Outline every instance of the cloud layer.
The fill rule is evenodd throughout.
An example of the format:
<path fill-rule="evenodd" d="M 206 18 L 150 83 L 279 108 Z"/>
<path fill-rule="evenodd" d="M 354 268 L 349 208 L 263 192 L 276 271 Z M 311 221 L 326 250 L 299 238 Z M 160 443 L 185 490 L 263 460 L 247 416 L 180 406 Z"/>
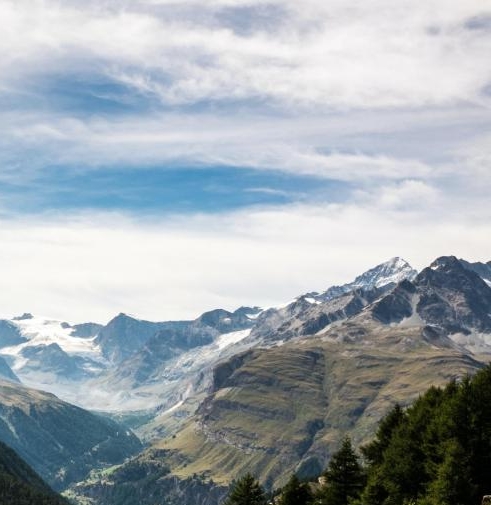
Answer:
<path fill-rule="evenodd" d="M 453 254 L 475 260 L 490 260 L 491 213 L 486 209 L 477 216 L 472 212 L 439 213 L 434 207 L 434 193 L 421 185 L 408 183 L 402 186 L 382 189 L 382 198 L 356 205 L 296 205 L 241 211 L 219 216 L 203 215 L 168 217 L 164 220 L 137 221 L 116 215 L 71 216 L 65 219 L 28 221 L 18 220 L 1 223 L 0 239 L 3 289 L 0 294 L 1 314 L 11 316 L 27 310 L 77 322 L 92 319 L 105 322 L 120 311 L 151 319 L 194 318 L 204 310 L 220 307 L 232 309 L 244 304 L 268 306 L 285 302 L 304 292 L 324 289 L 333 284 L 349 281 L 362 271 L 396 255 L 402 255 L 416 267 L 423 268 L 439 255 Z M 409 202 L 410 210 L 401 208 L 401 198 Z M 415 211 L 416 200 L 420 211 Z"/>
<path fill-rule="evenodd" d="M 360 271 L 397 254 L 421 267 L 440 254 L 456 254 L 473 259 L 491 259 L 490 229 L 491 147 L 491 2 L 487 0 L 372 1 L 346 0 L 179 0 L 5 0 L 0 5 L 0 274 L 4 284 L 0 312 L 7 314 L 29 310 L 79 320 L 90 318 L 104 320 L 122 309 L 149 318 L 191 317 L 210 307 L 278 303 L 302 292 L 349 280 Z M 143 180 L 159 171 L 168 176 Z"/>
<path fill-rule="evenodd" d="M 66 72 L 67 67 L 74 74 L 87 73 L 94 79 L 108 79 L 122 84 L 144 95 L 150 95 L 165 104 L 182 104 L 213 100 L 264 100 L 281 104 L 330 107 L 378 107 L 444 105 L 463 102 L 488 103 L 490 98 L 485 91 L 491 80 L 488 55 L 491 49 L 489 1 L 476 0 L 467 2 L 436 0 L 423 3 L 413 0 L 395 4 L 387 0 L 359 1 L 321 0 L 261 2 L 144 2 L 62 2 L 51 0 L 2 1 L 0 12 L 2 34 L 1 61 L 3 85 L 7 87 L 28 76 L 35 79 L 41 74 Z"/>

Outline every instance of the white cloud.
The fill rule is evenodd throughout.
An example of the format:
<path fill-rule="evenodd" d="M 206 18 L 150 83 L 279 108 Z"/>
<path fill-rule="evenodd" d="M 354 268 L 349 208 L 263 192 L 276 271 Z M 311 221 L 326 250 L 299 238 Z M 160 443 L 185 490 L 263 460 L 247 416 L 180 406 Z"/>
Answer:
<path fill-rule="evenodd" d="M 281 171 L 363 184 L 381 179 L 398 180 L 406 178 L 435 179 L 449 172 L 444 164 L 430 165 L 424 161 L 428 149 L 422 148 L 428 140 L 422 138 L 417 151 L 410 156 L 400 156 L 398 152 L 384 154 L 387 147 L 381 140 L 389 130 L 392 138 L 408 133 L 414 135 L 419 123 L 408 120 L 410 132 L 397 132 L 396 117 L 389 117 L 382 126 L 376 121 L 361 126 L 356 115 L 350 119 L 333 116 L 330 121 L 314 116 L 286 117 L 279 118 L 254 115 L 240 117 L 208 114 L 168 114 L 146 118 L 82 119 L 52 116 L 10 115 L 0 126 L 3 143 L 7 144 L 3 154 L 16 150 L 21 159 L 22 153 L 34 151 L 39 155 L 23 168 L 28 171 L 34 170 L 37 164 L 42 167 L 46 162 L 87 167 L 120 165 L 131 166 L 142 166 L 150 164 L 171 164 L 177 161 L 201 165 L 219 165 Z M 374 136 L 365 149 L 373 151 L 368 153 L 352 149 L 360 142 L 351 136 Z"/>
<path fill-rule="evenodd" d="M 123 2 L 85 3 L 48 0 L 2 1 L 0 12 L 2 82 L 10 82 L 12 75 L 20 80 L 48 72 L 85 71 L 106 74 L 138 90 L 155 96 L 167 103 L 191 103 L 202 100 L 228 100 L 263 98 L 291 106 L 358 107 L 362 108 L 443 105 L 465 102 L 489 103 L 482 90 L 491 80 L 491 67 L 488 56 L 491 49 L 490 30 L 468 29 L 467 20 L 491 13 L 491 2 L 479 0 L 465 2 L 438 0 L 423 3 L 411 0 L 399 4 L 386 0 L 342 2 L 338 0 L 322 1 L 231 2 L 180 2 Z M 246 36 L 234 31 L 234 25 L 221 22 L 220 9 L 258 6 L 274 4 L 283 8 L 285 15 L 276 31 L 254 30 Z M 165 4 L 164 14 L 150 5 Z M 199 9 L 200 16 L 191 16 L 193 7 Z M 254 9 L 243 14 L 254 17 Z"/>
<path fill-rule="evenodd" d="M 94 319 L 104 322 L 121 310 L 149 319 L 166 319 L 197 316 L 202 311 L 216 307 L 234 308 L 242 304 L 257 304 L 265 306 L 286 301 L 303 292 L 323 289 L 334 283 L 349 281 L 360 272 L 392 256 L 402 255 L 420 269 L 439 255 L 455 254 L 473 260 L 490 260 L 491 210 L 486 204 L 480 211 L 481 220 L 476 220 L 469 201 L 458 204 L 441 196 L 437 212 L 430 201 L 431 191 L 418 183 L 408 182 L 389 197 L 386 188 L 382 193 L 382 203 L 375 201 L 333 205 L 295 205 L 264 209 L 254 209 L 223 215 L 174 216 L 145 222 L 118 215 L 97 215 L 27 218 L 0 222 L 0 277 L 2 281 L 0 304 L 2 314 L 7 315 L 28 311 L 74 321 Z M 422 196 L 418 213 L 414 212 L 414 199 Z"/>
<path fill-rule="evenodd" d="M 377 187 L 371 187 L 369 191 L 358 191 L 358 197 L 359 201 L 369 202 L 372 205 L 382 210 L 398 211 L 397 210 L 423 215 L 425 218 L 431 208 L 436 213 L 443 202 L 444 198 L 439 189 L 420 180 L 408 179 L 391 185 L 385 185 Z M 445 208 L 445 213 L 449 210 Z"/>

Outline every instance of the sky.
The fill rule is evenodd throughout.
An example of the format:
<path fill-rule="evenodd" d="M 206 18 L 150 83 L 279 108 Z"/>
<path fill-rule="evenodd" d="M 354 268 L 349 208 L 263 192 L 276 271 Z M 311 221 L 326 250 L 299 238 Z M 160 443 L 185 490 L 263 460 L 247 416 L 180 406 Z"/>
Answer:
<path fill-rule="evenodd" d="M 207 309 L 279 305 L 301 294 L 352 280 L 358 273 L 398 255 L 420 270 L 438 256 L 452 254 L 474 261 L 491 261 L 491 0 L 229 0 L 0 0 L 0 314 L 7 318 L 27 311 L 73 322 L 107 321 L 120 312 L 151 320 L 194 318 Z"/>

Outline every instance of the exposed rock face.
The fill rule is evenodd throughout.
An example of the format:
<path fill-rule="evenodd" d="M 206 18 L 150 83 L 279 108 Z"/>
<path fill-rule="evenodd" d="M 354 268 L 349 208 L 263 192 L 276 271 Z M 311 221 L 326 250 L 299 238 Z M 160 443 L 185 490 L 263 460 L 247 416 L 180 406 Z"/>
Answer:
<path fill-rule="evenodd" d="M 58 344 L 53 343 L 48 345 L 30 346 L 25 348 L 21 351 L 21 355 L 28 360 L 26 364 L 23 368 L 24 373 L 47 370 L 57 375 L 75 380 L 83 378 L 87 375 L 86 366 L 91 363 L 91 360 L 77 356 L 71 356 L 60 348 Z"/>
<path fill-rule="evenodd" d="M 491 285 L 491 260 L 486 263 L 480 262 L 476 262 L 472 263 L 462 259 L 460 259 L 461 264 L 466 268 L 473 271 L 477 274 L 489 285 Z"/>
<path fill-rule="evenodd" d="M 289 340 L 295 337 L 313 335 L 332 323 L 354 316 L 379 297 L 391 290 L 397 283 L 406 280 L 413 279 L 418 274 L 408 263 L 400 258 L 393 258 L 387 262 L 380 264 L 357 277 L 353 282 L 340 286 L 331 287 L 323 293 L 310 293 L 300 297 L 292 303 L 281 309 L 270 309 L 259 316 L 249 338 L 269 342 Z"/>
<path fill-rule="evenodd" d="M 242 307 L 233 312 L 230 312 L 222 309 L 218 309 L 204 313 L 194 322 L 194 326 L 199 327 L 209 327 L 215 329 L 219 334 L 231 332 L 249 328 L 253 325 L 253 322 L 249 316 L 259 313 L 259 308 L 252 308 Z"/>
<path fill-rule="evenodd" d="M 427 324 L 437 325 L 451 333 L 463 332 L 467 333 L 473 330 L 481 332 L 491 332 L 491 289 L 477 273 L 464 267 L 461 262 L 454 257 L 443 257 L 438 259 L 418 275 L 414 283 L 421 295 L 417 307 L 417 312 Z"/>
<path fill-rule="evenodd" d="M 123 379 L 130 380 L 131 386 L 137 387 L 149 382 L 154 382 L 167 368 L 169 362 L 194 349 L 204 348 L 210 345 L 221 335 L 251 328 L 255 321 L 248 316 L 257 313 L 258 309 L 241 308 L 234 312 L 222 310 L 216 310 L 205 313 L 194 321 L 187 321 L 176 323 L 161 323 L 160 329 L 135 353 L 119 365 L 110 378 L 112 385 Z M 179 376 L 179 370 L 175 370 L 174 376 Z"/>
<path fill-rule="evenodd" d="M 247 352 L 235 355 L 230 359 L 218 364 L 213 370 L 212 386 L 211 387 L 212 391 L 216 391 L 223 387 L 226 387 L 227 382 L 235 371 L 244 365 L 249 360 L 253 358 L 253 351 L 247 351 Z"/>
<path fill-rule="evenodd" d="M 104 327 L 99 332 L 95 341 L 100 347 L 104 356 L 112 362 L 119 363 L 139 349 L 154 335 L 162 328 L 162 323 L 157 323 L 135 319 L 122 313 L 113 319 Z"/>
<path fill-rule="evenodd" d="M 293 303 L 282 309 L 270 309 L 259 316 L 256 323 L 251 332 L 249 340 L 267 344 L 286 341 L 297 338 L 316 334 L 332 323 L 344 320 L 359 313 L 372 302 L 387 291 L 383 288 L 369 290 L 357 289 L 351 292 L 342 294 L 339 297 L 322 302 L 310 303 L 306 297 L 299 298 Z"/>
<path fill-rule="evenodd" d="M 73 328 L 72 335 L 77 337 L 84 338 L 88 338 L 92 337 L 96 335 L 101 331 L 104 326 L 100 324 L 96 323 L 84 323 L 80 324 L 76 324 L 70 328 Z"/>
<path fill-rule="evenodd" d="M 372 311 L 374 318 L 382 323 L 387 324 L 400 321 L 411 316 L 413 312 L 413 305 L 412 303 L 413 297 L 416 291 L 416 288 L 410 281 L 404 280 L 389 294 L 382 298 L 379 302 L 374 304 Z"/>
<path fill-rule="evenodd" d="M 1 357 L 0 358 L 0 380 L 6 380 L 11 382 L 20 383 L 19 379 L 9 366 L 5 359 Z"/>
<path fill-rule="evenodd" d="M 27 339 L 21 335 L 19 330 L 12 322 L 4 320 L 0 320 L 0 348 L 21 344 L 27 341 Z"/>
<path fill-rule="evenodd" d="M 24 313 L 20 316 L 14 317 L 13 320 L 16 321 L 20 321 L 33 319 L 35 317 L 30 313 L 26 313 L 28 312 Z"/>

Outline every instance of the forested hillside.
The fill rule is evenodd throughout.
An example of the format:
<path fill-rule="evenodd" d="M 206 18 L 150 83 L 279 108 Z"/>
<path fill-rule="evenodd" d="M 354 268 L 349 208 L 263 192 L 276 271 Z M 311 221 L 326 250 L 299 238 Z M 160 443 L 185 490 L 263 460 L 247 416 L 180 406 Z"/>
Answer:
<path fill-rule="evenodd" d="M 451 381 L 445 388 L 431 388 L 406 411 L 396 406 L 380 423 L 375 440 L 362 450 L 368 461 L 368 483 L 362 494 L 362 504 L 367 505 L 388 505 L 413 502 L 423 505 L 470 505 L 479 503 L 483 495 L 491 494 L 491 365 L 470 378 L 466 378 L 460 382 Z"/>
<path fill-rule="evenodd" d="M 5 505 L 67 505 L 67 502 L 51 490 L 44 482 L 11 448 L 0 442 L 0 504 Z"/>

